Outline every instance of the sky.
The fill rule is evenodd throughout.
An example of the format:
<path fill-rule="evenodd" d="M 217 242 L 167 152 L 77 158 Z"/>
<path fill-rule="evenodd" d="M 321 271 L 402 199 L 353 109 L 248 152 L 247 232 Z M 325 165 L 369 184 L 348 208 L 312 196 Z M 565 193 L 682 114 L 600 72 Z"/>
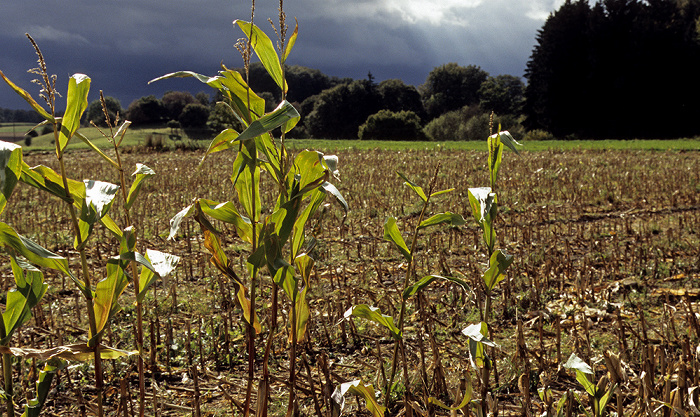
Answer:
<path fill-rule="evenodd" d="M 232 25 L 234 19 L 250 20 L 251 10 L 249 0 L 9 0 L 0 2 L 0 69 L 14 82 L 38 99 L 38 87 L 30 82 L 34 77 L 25 71 L 36 66 L 36 55 L 24 33 L 29 33 L 37 41 L 47 62 L 49 74 L 56 74 L 58 91 L 66 91 L 69 75 L 82 72 L 92 78 L 89 101 L 99 98 L 99 90 L 120 100 L 124 108 L 139 97 L 152 94 L 159 98 L 167 90 L 212 91 L 209 87 L 192 79 L 163 80 L 149 85 L 149 80 L 174 71 L 187 70 L 215 76 L 222 62 L 229 67 L 242 67 L 242 59 L 233 45 L 244 33 Z M 299 24 L 299 36 L 287 63 L 320 69 L 326 75 L 364 79 L 370 71 L 377 82 L 394 77 L 417 86 L 423 83 L 433 68 L 451 62 L 464 66 L 477 65 L 492 75 L 506 74 L 522 76 L 535 43 L 536 34 L 550 13 L 559 8 L 564 0 L 287 0 L 284 4 L 290 34 L 296 17 Z M 278 21 L 279 1 L 257 0 L 254 22 L 271 36 L 275 36 L 267 19 Z M 29 109 L 28 105 L 3 82 L 0 86 L 0 108 Z"/>

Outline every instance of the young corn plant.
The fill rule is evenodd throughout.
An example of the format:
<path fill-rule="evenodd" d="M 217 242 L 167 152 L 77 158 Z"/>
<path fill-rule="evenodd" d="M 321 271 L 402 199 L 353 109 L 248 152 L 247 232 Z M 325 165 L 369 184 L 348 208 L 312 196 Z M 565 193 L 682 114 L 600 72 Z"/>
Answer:
<path fill-rule="evenodd" d="M 569 369 L 575 370 L 577 380 L 588 394 L 591 408 L 591 413 L 587 408 L 583 400 L 576 393 L 575 396 L 586 416 L 591 417 L 599 417 L 605 415 L 605 408 L 610 400 L 617 387 L 617 383 L 609 384 L 607 376 L 602 376 L 597 385 L 589 379 L 594 378 L 594 373 L 592 368 L 573 352 L 563 367 Z M 563 405 L 561 402 L 556 413 L 560 415 Z"/>
<path fill-rule="evenodd" d="M 487 140 L 488 150 L 488 165 L 490 177 L 490 187 L 468 188 L 469 201 L 473 216 L 481 229 L 484 243 L 489 261 L 488 266 L 482 277 L 482 290 L 486 297 L 485 308 L 480 309 L 481 323 L 470 325 L 461 332 L 469 338 L 470 355 L 474 366 L 481 369 L 481 395 L 480 404 L 477 410 L 477 415 L 488 415 L 488 407 L 487 396 L 489 392 L 489 379 L 491 370 L 494 364 L 486 351 L 486 347 L 496 348 L 496 344 L 489 339 L 489 322 L 491 317 L 493 290 L 505 277 L 505 272 L 513 261 L 513 256 L 500 249 L 496 249 L 497 239 L 495 229 L 495 223 L 498 213 L 498 200 L 496 190 L 496 184 L 501 163 L 503 150 L 505 145 L 518 154 L 516 145 L 520 145 L 506 130 L 489 136 Z"/>
<path fill-rule="evenodd" d="M 388 217 L 384 225 L 384 239 L 393 243 L 408 263 L 402 289 L 399 312 L 398 324 L 395 324 L 393 317 L 382 314 L 379 308 L 363 304 L 353 306 L 344 313 L 345 318 L 358 317 L 377 323 L 387 329 L 394 340 L 394 349 L 391 364 L 390 377 L 383 388 L 385 403 L 390 406 L 392 402 L 392 393 L 396 387 L 394 382 L 400 360 L 403 364 L 403 370 L 407 412 L 409 412 L 409 379 L 403 337 L 407 307 L 407 303 L 411 297 L 417 294 L 431 283 L 437 280 L 449 280 L 468 290 L 468 285 L 461 279 L 433 274 L 425 276 L 416 281 L 415 266 L 416 249 L 419 233 L 422 229 L 442 224 L 458 227 L 466 223 L 461 215 L 449 212 L 442 212 L 426 218 L 431 201 L 434 197 L 453 191 L 454 189 L 435 191 L 435 185 L 439 168 L 438 166 L 426 193 L 424 189 L 401 173 L 397 173 L 405 183 L 422 201 L 422 209 L 412 235 L 410 247 L 405 243 L 394 217 Z M 374 401 L 373 393 L 370 397 L 367 389 L 358 393 L 363 395 L 369 407 L 370 403 Z M 426 375 L 425 363 L 423 361 L 421 372 Z M 375 406 L 373 413 L 377 415 Z"/>
<path fill-rule="evenodd" d="M 348 211 L 347 203 L 335 186 L 329 182 L 337 172 L 337 157 L 304 150 L 293 157 L 284 145 L 284 135 L 298 123 L 300 116 L 296 109 L 284 98 L 272 112 L 265 114 L 265 101 L 249 87 L 249 66 L 253 51 L 285 97 L 288 89 L 284 74 L 285 63 L 297 39 L 298 25 L 288 40 L 284 14 L 281 3 L 277 49 L 265 33 L 251 21 L 236 20 L 233 25 L 242 31 L 245 38 L 236 44 L 244 62 L 245 74 L 223 67 L 217 75 L 211 77 L 189 71 L 180 71 L 157 78 L 151 82 L 176 77 L 193 77 L 219 91 L 224 99 L 222 104 L 244 128 L 239 132 L 233 128 L 225 129 L 212 140 L 205 155 L 227 150 L 236 152 L 231 177 L 237 200 L 220 202 L 199 198 L 181 211 L 171 221 L 170 239 L 175 238 L 184 218 L 190 216 L 198 222 L 204 235 L 204 245 L 211 254 L 211 262 L 235 287 L 235 297 L 247 326 L 248 376 L 243 412 L 246 417 L 251 413 L 251 400 L 256 378 L 255 368 L 257 336 L 262 333 L 257 298 L 265 269 L 271 281 L 272 297 L 269 327 L 275 330 L 279 312 L 277 296 L 280 287 L 289 299 L 289 391 L 288 416 L 295 408 L 297 346 L 305 337 L 310 313 L 306 298 L 314 260 L 308 255 L 315 241 L 306 237 L 305 228 L 329 193 Z M 237 270 L 222 248 L 220 233 L 212 223 L 211 219 L 232 225 L 238 236 L 249 248 L 245 269 Z M 263 376 L 257 380 L 257 398 L 256 415 L 266 415 L 269 390 L 268 362 L 274 331 L 268 331 L 263 360 Z M 269 178 L 277 191 L 274 201 L 264 201 L 261 197 L 262 178 Z M 282 134 L 277 140 L 272 133 L 278 129 Z"/>
<path fill-rule="evenodd" d="M 124 231 L 133 231 L 133 240 L 124 253 L 132 253 L 137 254 L 137 235 L 134 222 L 130 213 L 132 207 L 136 200 L 145 181 L 157 174 L 152 169 L 141 163 L 136 163 L 136 170 L 131 174 L 134 178 L 127 192 L 127 184 L 125 176 L 126 169 L 123 165 L 120 150 L 120 146 L 131 123 L 125 119 L 120 125 L 118 113 L 116 121 L 111 119 L 102 91 L 100 91 L 100 98 L 106 123 L 109 133 L 103 132 L 97 125 L 93 124 L 102 134 L 113 147 L 115 158 L 111 158 L 95 147 L 94 148 L 117 172 L 120 181 L 121 201 L 124 212 Z M 170 274 L 179 262 L 179 257 L 147 248 L 145 259 L 153 266 L 153 270 L 146 267 L 142 268 L 140 274 L 138 268 L 139 261 L 135 258 L 129 262 L 136 304 L 135 338 L 136 348 L 139 354 L 136 359 L 139 378 L 139 416 L 145 416 L 145 382 L 143 337 L 143 302 L 149 288 L 158 276 L 164 277 Z M 81 137 L 85 143 L 91 143 L 87 138 Z"/>
<path fill-rule="evenodd" d="M 44 280 L 44 274 L 35 266 L 40 266 L 64 272 L 68 272 L 68 264 L 66 259 L 49 251 L 16 232 L 12 227 L 4 223 L 0 223 L 0 246 L 10 257 L 11 268 L 16 286 L 5 295 L 5 308 L 0 321 L 0 350 L 2 354 L 2 361 L 4 388 L 0 394 L 6 405 L 5 409 L 8 416 L 15 416 L 15 411 L 12 366 L 13 350 L 11 343 L 14 333 L 31 318 L 31 310 L 40 302 L 48 287 Z M 22 165 L 22 148 L 15 144 L 0 141 L 0 214 L 4 211 L 21 175 Z M 42 408 L 55 371 L 63 365 L 59 358 L 52 361 L 54 365 L 46 364 L 41 380 L 37 385 L 37 392 L 39 396 L 26 405 L 24 415 L 37 415 Z"/>
<path fill-rule="evenodd" d="M 53 126 L 54 142 L 60 173 L 46 166 L 29 167 L 25 162 L 21 163 L 20 181 L 60 199 L 64 202 L 74 234 L 73 248 L 79 253 L 80 274 L 72 274 L 67 266 L 60 271 L 69 276 L 79 289 L 85 300 L 89 325 L 87 341 L 83 347 L 91 352 L 95 365 L 95 382 L 98 416 L 104 416 L 102 359 L 112 359 L 133 353 L 107 347 L 102 344 L 102 338 L 112 318 L 120 311 L 119 298 L 133 277 L 129 275 L 128 269 L 131 262 L 136 262 L 143 267 L 140 277 L 133 268 L 131 273 L 141 279 L 137 287 L 139 294 L 144 293 L 160 274 L 174 267 L 175 257 L 162 259 L 157 270 L 147 257 L 135 251 L 136 235 L 133 226 L 121 229 L 108 214 L 120 187 L 114 184 L 93 180 L 76 181 L 68 178 L 65 163 L 66 150 L 72 138 L 77 137 L 117 168 L 122 169 L 119 163 L 115 162 L 77 131 L 80 125 L 80 119 L 87 106 L 87 97 L 90 86 L 90 78 L 83 74 L 76 74 L 70 77 L 66 97 L 66 109 L 62 117 L 56 116 L 56 98 L 58 94 L 55 84 L 56 78 L 48 75 L 44 59 L 36 43 L 29 37 L 39 58 L 39 68 L 30 71 L 41 78 L 35 81 L 42 87 L 41 96 L 47 105 L 48 111 L 26 92 L 0 73 L 11 88 L 28 102 L 37 113 L 45 118 L 41 125 L 49 124 Z M 112 232 L 119 242 L 119 254 L 107 260 L 106 277 L 96 282 L 88 265 L 87 245 L 99 223 Z M 80 343 L 72 347 L 75 354 L 70 359 L 84 360 L 85 356 Z M 138 195 L 139 186 L 136 181 L 130 192 L 131 202 Z M 128 127 L 128 122 L 121 127 Z"/>

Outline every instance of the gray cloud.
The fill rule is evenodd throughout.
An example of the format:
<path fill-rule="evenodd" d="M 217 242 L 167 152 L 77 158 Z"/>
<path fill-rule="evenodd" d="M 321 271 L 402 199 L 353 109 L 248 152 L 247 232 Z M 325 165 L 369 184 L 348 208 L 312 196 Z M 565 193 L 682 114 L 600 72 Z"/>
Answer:
<path fill-rule="evenodd" d="M 96 98 L 99 89 L 122 100 L 124 106 L 137 97 L 149 94 L 158 95 L 168 89 L 206 90 L 206 86 L 184 80 L 167 81 L 147 86 L 147 81 L 165 73 L 185 69 L 214 75 L 222 61 L 228 66 L 241 66 L 241 59 L 233 45 L 244 34 L 232 25 L 234 18 L 250 19 L 250 4 L 226 0 L 127 0 L 118 2 L 103 0 L 44 1 L 0 2 L 0 69 L 22 86 L 33 92 L 25 71 L 36 63 L 33 51 L 24 37 L 25 32 L 33 33 L 49 62 L 49 69 L 65 80 L 72 73 L 83 72 L 91 76 Z M 535 41 L 535 35 L 550 12 L 559 7 L 563 0 L 389 0 L 300 0 L 284 3 L 290 26 L 299 18 L 299 39 L 288 62 L 320 69 L 328 74 L 344 77 L 364 78 L 370 70 L 377 79 L 400 78 L 411 84 L 421 84 L 433 67 L 449 62 L 478 65 L 493 75 L 505 73 L 521 76 Z M 277 1 L 257 2 L 255 22 L 274 37 L 266 18 L 277 20 Z M 0 107 L 27 107 L 6 87 L 0 86 Z"/>

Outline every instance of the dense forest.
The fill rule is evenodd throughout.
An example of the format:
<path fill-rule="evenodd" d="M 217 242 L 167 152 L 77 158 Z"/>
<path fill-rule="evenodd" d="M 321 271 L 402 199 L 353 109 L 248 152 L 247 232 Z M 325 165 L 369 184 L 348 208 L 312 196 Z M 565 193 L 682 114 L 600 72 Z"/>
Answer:
<path fill-rule="evenodd" d="M 586 1 L 580 0 L 575 2 L 567 1 L 549 17 L 537 36 L 537 42 L 527 66 L 526 75 L 528 82 L 525 94 L 526 127 L 544 129 L 559 137 L 570 135 L 595 138 L 670 137 L 698 135 L 700 128 L 694 121 L 700 113 L 700 78 L 697 73 L 700 66 L 700 2 L 696 0 L 602 0 L 592 6 Z"/>
<path fill-rule="evenodd" d="M 478 66 L 450 63 L 434 68 L 421 86 L 408 85 L 397 78 L 376 82 L 370 71 L 365 79 L 357 80 L 329 76 L 318 70 L 296 65 L 284 68 L 290 92 L 286 98 L 301 112 L 302 122 L 288 134 L 292 137 L 339 139 L 433 140 L 481 140 L 488 133 L 491 112 L 495 113 L 497 123 L 520 139 L 661 138 L 694 136 L 700 134 L 700 127 L 693 120 L 700 112 L 700 77 L 696 76 L 700 63 L 700 0 L 600 0 L 594 5 L 585 0 L 568 1 L 551 14 L 539 31 L 523 78 L 512 75 L 491 75 Z M 167 124 L 171 128 L 207 134 L 238 125 L 221 97 L 201 92 L 195 95 L 188 92 L 170 91 L 160 97 L 144 96 L 123 109 L 117 99 L 107 97 L 107 108 L 114 115 L 118 112 L 138 126 Z M 268 112 L 282 99 L 278 88 L 260 64 L 250 66 L 250 85 L 266 102 Z M 29 111 L 0 109 L 0 122 L 34 121 Z M 104 123 L 101 105 L 96 101 L 90 104 L 84 122 Z"/>

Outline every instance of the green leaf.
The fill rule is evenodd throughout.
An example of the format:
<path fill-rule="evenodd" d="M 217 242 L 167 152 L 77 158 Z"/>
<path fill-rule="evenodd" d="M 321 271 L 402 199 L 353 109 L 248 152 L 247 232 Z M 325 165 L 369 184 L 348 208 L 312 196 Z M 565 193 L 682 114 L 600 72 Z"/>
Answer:
<path fill-rule="evenodd" d="M 301 281 L 302 287 L 297 289 L 298 293 L 295 300 L 296 316 L 296 323 L 297 341 L 300 342 L 306 340 L 306 334 L 307 324 L 310 317 L 310 310 L 309 305 L 306 299 L 306 296 L 310 286 L 311 275 L 314 265 L 314 260 L 309 256 L 305 254 L 295 257 L 295 264 L 301 276 Z"/>
<path fill-rule="evenodd" d="M 503 147 L 500 138 L 500 134 L 496 134 L 489 136 L 487 141 L 488 145 L 489 152 L 488 157 L 488 163 L 490 175 L 490 180 L 491 188 L 495 190 L 495 186 L 499 169 L 501 164 L 502 158 Z"/>
<path fill-rule="evenodd" d="M 65 367 L 66 363 L 59 359 L 52 359 L 44 364 L 43 369 L 39 372 L 39 376 L 36 382 L 36 398 L 27 401 L 27 403 L 24 407 L 24 411 L 21 417 L 39 417 L 43 407 L 49 394 L 53 378 L 57 372 Z"/>
<path fill-rule="evenodd" d="M 564 365 L 564 367 L 568 369 L 572 369 L 576 371 L 576 378 L 588 394 L 595 397 L 595 392 L 596 388 L 594 384 L 590 381 L 586 375 L 593 375 L 593 371 L 591 367 L 587 364 L 574 353 L 573 352 Z"/>
<path fill-rule="evenodd" d="M 453 227 L 457 226 L 461 226 L 467 223 L 461 215 L 449 212 L 445 212 L 434 215 L 429 218 L 422 221 L 418 227 L 420 229 L 427 227 L 446 223 Z"/>
<path fill-rule="evenodd" d="M 2 316 L 5 336 L 0 342 L 3 346 L 8 344 L 14 332 L 31 318 L 31 309 L 38 304 L 41 299 L 46 292 L 48 285 L 44 283 L 44 278 L 43 273 L 31 265 L 15 257 L 11 257 L 11 266 L 17 288 L 10 290 L 6 295 L 6 307 Z"/>
<path fill-rule="evenodd" d="M 489 269 L 484 273 L 483 278 L 485 285 L 489 292 L 492 291 L 495 286 L 505 278 L 505 270 L 512 264 L 514 257 L 505 253 L 503 250 L 497 250 L 492 255 L 489 261 Z"/>
<path fill-rule="evenodd" d="M 20 181 L 49 193 L 59 198 L 68 203 L 73 203 L 79 211 L 82 210 L 82 205 L 85 199 L 85 182 L 79 181 L 68 179 L 69 196 L 66 192 L 63 186 L 63 177 L 58 174 L 51 168 L 41 165 L 31 168 L 24 162 L 22 162 L 22 173 Z"/>
<path fill-rule="evenodd" d="M 497 195 L 491 192 L 491 188 L 485 187 L 481 188 L 470 188 L 468 191 L 470 204 L 472 208 L 472 212 L 474 217 L 482 228 L 484 241 L 488 249 L 489 253 L 493 252 L 496 241 L 496 236 L 493 224 L 498 212 L 497 205 Z"/>
<path fill-rule="evenodd" d="M 2 71 L 0 71 L 0 75 L 11 88 L 19 95 L 38 113 L 44 118 L 49 121 L 53 123 L 55 122 L 55 119 L 41 106 L 32 98 L 30 94 L 20 87 L 16 85 L 10 80 L 8 79 Z"/>
<path fill-rule="evenodd" d="M 375 395 L 375 391 L 372 385 L 364 385 L 361 380 L 356 380 L 338 385 L 331 396 L 333 413 L 331 414 L 338 416 L 343 410 L 345 403 L 345 395 L 349 393 L 365 399 L 367 409 L 372 413 L 373 417 L 383 417 L 386 410 L 387 409 L 378 403 Z"/>
<path fill-rule="evenodd" d="M 269 113 L 252 122 L 234 141 L 243 141 L 248 140 L 269 132 L 295 118 L 299 118 L 300 116 L 297 110 L 292 104 L 285 100 L 278 105 L 276 109 Z"/>
<path fill-rule="evenodd" d="M 234 185 L 237 192 L 239 201 L 248 217 L 256 222 L 260 221 L 262 207 L 260 195 L 260 168 L 254 163 L 250 164 L 257 156 L 248 156 L 243 152 L 239 152 L 238 156 L 234 164 L 234 172 L 236 172 L 235 166 L 237 162 L 241 163 L 241 170 L 234 181 Z"/>
<path fill-rule="evenodd" d="M 108 156 L 85 136 L 80 132 L 77 131 L 73 134 L 86 144 L 94 151 L 100 155 L 103 159 L 118 169 L 120 168 L 118 163 Z"/>
<path fill-rule="evenodd" d="M 410 286 L 405 289 L 402 296 L 404 300 L 406 300 L 417 293 L 419 291 L 428 286 L 429 284 L 438 279 L 449 281 L 457 284 L 461 286 L 465 291 L 469 291 L 470 288 L 466 282 L 457 278 L 449 277 L 445 277 L 437 275 L 429 275 L 424 277 L 420 280 L 414 284 Z"/>
<path fill-rule="evenodd" d="M 136 199 L 138 195 L 144 180 L 148 179 L 156 174 L 152 169 L 145 165 L 138 163 L 136 165 L 136 171 L 132 174 L 135 178 L 130 188 L 125 206 L 126 210 L 130 209 Z"/>
<path fill-rule="evenodd" d="M 450 188 L 450 189 L 443 190 L 435 192 L 430 195 L 431 198 L 437 196 L 444 194 L 449 193 L 455 190 L 454 188 Z"/>
<path fill-rule="evenodd" d="M 519 155 L 519 152 L 516 146 L 523 146 L 522 144 L 516 141 L 508 131 L 502 131 L 500 132 L 499 133 L 501 142 L 517 154 Z"/>
<path fill-rule="evenodd" d="M 264 114 L 265 101 L 254 93 L 248 86 L 239 72 L 228 69 L 224 67 L 224 71 L 220 71 L 220 76 L 211 77 L 189 71 L 180 71 L 168 74 L 149 81 L 149 84 L 160 80 L 178 77 L 184 78 L 189 77 L 193 77 L 206 84 L 221 91 L 223 95 L 231 101 L 231 108 L 234 112 L 234 115 L 246 126 L 253 120 L 257 119 Z"/>
<path fill-rule="evenodd" d="M 33 264 L 57 270 L 69 276 L 75 280 L 75 277 L 69 272 L 67 259 L 51 252 L 32 241 L 18 234 L 8 225 L 4 223 L 0 223 L 0 245 L 4 246 L 28 259 Z"/>
<path fill-rule="evenodd" d="M 22 173 L 22 150 L 21 146 L 8 142 L 0 141 L 0 213 L 3 212 L 10 197 Z"/>
<path fill-rule="evenodd" d="M 80 126 L 80 120 L 88 104 L 87 99 L 91 81 L 89 77 L 83 74 L 74 74 L 69 80 L 66 109 L 61 121 L 61 129 L 59 133 L 59 142 L 57 145 L 57 151 L 59 155 L 62 154 L 65 148 L 74 134 Z"/>
<path fill-rule="evenodd" d="M 321 189 L 324 193 L 329 194 L 335 198 L 335 199 L 341 206 L 346 214 L 350 210 L 347 202 L 337 188 L 331 183 L 326 181 L 321 184 Z"/>
<path fill-rule="evenodd" d="M 486 336 L 488 333 L 487 323 L 482 322 L 481 323 L 473 324 L 462 330 L 462 333 L 469 338 L 470 358 L 475 365 L 482 368 L 489 360 L 485 352 L 484 346 L 498 347 L 495 343 L 489 340 Z"/>
<path fill-rule="evenodd" d="M 103 333 L 112 317 L 121 310 L 118 300 L 128 284 L 128 280 L 126 275 L 119 262 L 119 257 L 115 257 L 110 259 L 107 264 L 107 277 L 99 281 L 95 287 L 95 293 L 93 301 L 96 323 L 96 334 L 90 333 L 88 346 L 92 347 L 96 344 Z"/>
<path fill-rule="evenodd" d="M 438 399 L 434 397 L 429 397 L 429 402 L 438 406 L 444 409 L 452 411 L 460 410 L 470 403 L 472 398 L 473 390 L 470 378 L 466 378 L 466 387 L 464 395 L 462 400 L 460 404 L 454 407 L 450 407 L 445 404 Z"/>
<path fill-rule="evenodd" d="M 407 178 L 403 173 L 399 172 L 396 173 L 404 180 L 406 185 L 414 191 L 424 202 L 428 202 L 428 198 L 422 188 Z"/>
<path fill-rule="evenodd" d="M 410 262 L 412 259 L 412 255 L 409 250 L 400 232 L 396 223 L 396 218 L 389 216 L 385 222 L 384 227 L 384 239 L 388 241 L 393 242 L 404 256 L 406 260 Z"/>
<path fill-rule="evenodd" d="M 298 23 L 296 23 L 295 28 L 292 34 L 287 41 L 286 47 L 281 59 L 281 63 L 283 66 L 296 42 L 298 35 Z"/>
<path fill-rule="evenodd" d="M 216 266 L 226 277 L 230 279 L 234 287 L 237 302 L 243 311 L 245 321 L 252 324 L 257 333 L 260 333 L 261 327 L 257 313 L 254 313 L 254 317 L 250 318 L 250 300 L 246 297 L 247 289 L 241 280 L 232 268 L 228 259 L 221 247 L 220 242 L 213 229 L 202 217 L 199 212 L 196 218 L 203 230 L 204 238 L 204 244 L 207 249 L 212 255 L 210 262 Z"/>
<path fill-rule="evenodd" d="M 233 25 L 238 25 L 244 33 L 249 39 L 250 43 L 261 62 L 271 77 L 283 92 L 287 94 L 287 87 L 285 82 L 281 65 L 275 46 L 267 35 L 255 25 L 241 20 L 235 20 Z"/>
<path fill-rule="evenodd" d="M 401 331 L 395 326 L 393 318 L 390 316 L 382 314 L 380 309 L 376 307 L 371 307 L 365 304 L 359 304 L 361 305 L 356 305 L 348 309 L 344 314 L 345 320 L 352 316 L 363 318 L 379 324 L 389 330 L 392 337 L 397 340 L 401 340 L 402 336 Z"/>
<path fill-rule="evenodd" d="M 75 238 L 74 247 L 79 250 L 84 247 L 91 235 L 95 224 L 103 218 L 109 210 L 120 187 L 114 184 L 92 180 L 84 180 L 85 188 L 85 200 L 80 205 L 81 209 L 79 223 L 82 246 L 79 244 L 78 237 Z"/>
<path fill-rule="evenodd" d="M 299 214 L 294 225 L 292 239 L 292 256 L 296 257 L 300 252 L 303 245 L 306 239 L 305 232 L 305 226 L 310 217 L 317 211 L 321 204 L 325 199 L 325 194 L 321 191 L 317 190 L 311 197 L 307 205 Z"/>
<path fill-rule="evenodd" d="M 226 129 L 221 132 L 211 141 L 207 150 L 205 156 L 237 146 L 236 145 L 235 140 L 240 134 L 236 130 L 232 129 Z"/>
<path fill-rule="evenodd" d="M 229 202 L 219 203 L 210 200 L 200 199 L 197 202 L 199 209 L 206 215 L 223 222 L 234 225 L 240 238 L 246 242 L 252 244 L 252 225 L 250 219 L 241 215 L 235 207 L 233 203 Z"/>

